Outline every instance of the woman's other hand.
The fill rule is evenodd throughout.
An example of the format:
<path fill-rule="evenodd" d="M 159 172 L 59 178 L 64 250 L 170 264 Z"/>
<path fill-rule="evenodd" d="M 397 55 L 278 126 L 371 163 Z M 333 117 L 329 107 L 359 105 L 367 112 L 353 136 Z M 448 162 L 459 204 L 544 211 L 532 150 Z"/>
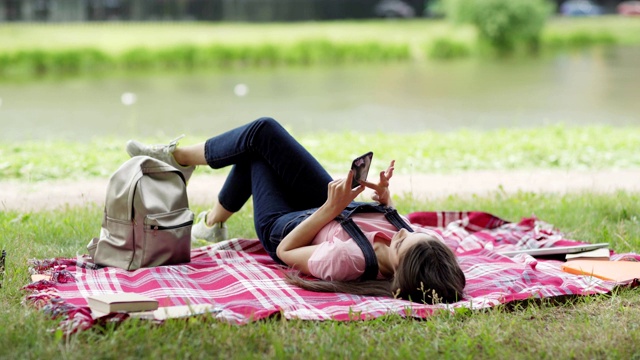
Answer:
<path fill-rule="evenodd" d="M 375 191 L 373 195 L 372 194 L 372 199 L 378 202 L 383 205 L 391 206 L 392 204 L 390 192 L 389 188 L 390 180 L 393 175 L 395 160 L 392 160 L 388 168 L 384 171 L 380 172 L 379 180 L 377 184 L 365 181 L 360 181 L 360 184 Z"/>

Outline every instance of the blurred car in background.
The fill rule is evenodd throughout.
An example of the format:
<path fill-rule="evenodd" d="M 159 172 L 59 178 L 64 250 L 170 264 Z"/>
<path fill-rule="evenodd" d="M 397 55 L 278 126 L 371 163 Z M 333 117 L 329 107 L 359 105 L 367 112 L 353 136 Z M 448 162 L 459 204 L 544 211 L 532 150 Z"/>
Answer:
<path fill-rule="evenodd" d="M 412 18 L 416 16 L 414 8 L 405 2 L 400 0 L 383 0 L 376 4 L 374 11 L 376 16 L 384 18 Z"/>
<path fill-rule="evenodd" d="M 602 14 L 603 11 L 602 7 L 589 0 L 569 0 L 561 4 L 560 9 L 560 13 L 565 16 L 596 16 Z"/>
<path fill-rule="evenodd" d="M 617 10 L 618 14 L 626 16 L 640 16 L 640 1 L 623 1 L 617 6 Z"/>

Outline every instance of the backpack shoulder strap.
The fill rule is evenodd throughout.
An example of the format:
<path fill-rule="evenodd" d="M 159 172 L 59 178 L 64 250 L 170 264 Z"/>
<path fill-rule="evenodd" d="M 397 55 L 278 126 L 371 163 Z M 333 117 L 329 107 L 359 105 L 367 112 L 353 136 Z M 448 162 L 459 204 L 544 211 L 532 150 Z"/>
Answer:
<path fill-rule="evenodd" d="M 372 245 L 362 232 L 360 228 L 356 225 L 352 218 L 349 217 L 340 221 L 343 228 L 356 243 L 364 254 L 365 264 L 365 270 L 361 278 L 363 280 L 376 280 L 379 270 L 377 258 Z"/>
<path fill-rule="evenodd" d="M 413 233 L 413 230 L 399 215 L 396 209 L 387 206 L 366 204 L 354 204 L 343 211 L 336 219 L 347 233 L 356 243 L 364 254 L 365 264 L 365 270 L 360 280 L 375 280 L 379 271 L 378 261 L 372 245 L 351 217 L 354 213 L 363 212 L 376 212 L 383 213 L 386 219 L 399 230 L 403 228 Z"/>
<path fill-rule="evenodd" d="M 414 232 L 414 230 L 401 218 L 396 209 L 389 207 L 387 207 L 384 215 L 385 215 L 386 219 L 399 230 L 403 228 L 409 231 L 410 232 Z"/>

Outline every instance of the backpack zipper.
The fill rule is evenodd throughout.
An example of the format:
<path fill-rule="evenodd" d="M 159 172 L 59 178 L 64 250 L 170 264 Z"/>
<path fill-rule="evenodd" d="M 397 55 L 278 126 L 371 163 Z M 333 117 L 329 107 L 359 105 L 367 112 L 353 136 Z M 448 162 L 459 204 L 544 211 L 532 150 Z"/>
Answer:
<path fill-rule="evenodd" d="M 167 226 L 156 225 L 152 225 L 150 226 L 152 230 L 170 230 L 179 228 L 191 225 L 193 224 L 193 220 L 177 225 Z"/>

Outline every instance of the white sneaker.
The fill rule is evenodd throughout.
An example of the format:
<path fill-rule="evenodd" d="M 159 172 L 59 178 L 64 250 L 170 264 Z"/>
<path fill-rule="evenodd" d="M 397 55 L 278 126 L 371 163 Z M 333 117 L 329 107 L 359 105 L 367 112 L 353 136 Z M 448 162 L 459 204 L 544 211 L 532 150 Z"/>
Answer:
<path fill-rule="evenodd" d="M 228 239 L 228 230 L 225 223 L 217 223 L 210 227 L 206 223 L 206 218 L 207 212 L 205 211 L 199 214 L 197 218 L 197 222 L 193 226 L 191 232 L 191 236 L 192 242 L 200 239 L 205 240 L 209 242 L 219 242 Z"/>
<path fill-rule="evenodd" d="M 181 136 L 173 140 L 168 145 L 147 145 L 134 140 L 129 140 L 126 145 L 126 151 L 131 157 L 143 155 L 151 157 L 160 160 L 169 164 L 181 171 L 187 183 L 196 167 L 194 166 L 184 166 L 179 164 L 175 159 L 173 155 L 178 142 L 184 135 Z"/>

